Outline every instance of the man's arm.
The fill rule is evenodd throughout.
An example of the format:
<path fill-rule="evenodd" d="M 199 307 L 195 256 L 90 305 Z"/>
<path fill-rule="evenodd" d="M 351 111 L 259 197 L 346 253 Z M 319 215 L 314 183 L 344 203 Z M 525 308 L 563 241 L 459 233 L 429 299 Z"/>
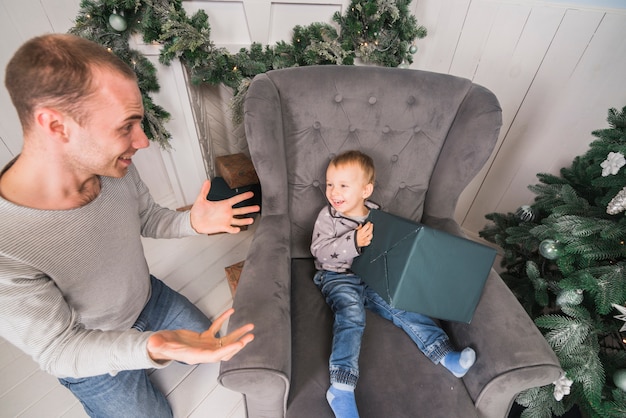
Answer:
<path fill-rule="evenodd" d="M 31 273 L 26 266 L 22 266 L 11 260 L 0 256 L 0 335 L 29 355 L 47 372 L 58 377 L 81 377 L 98 375 L 128 369 L 159 367 L 148 355 L 145 347 L 150 334 L 134 330 L 118 331 L 105 331 L 86 329 L 80 325 L 79 315 L 68 304 L 58 288 L 51 279 L 44 275 Z M 116 355 L 124 352 L 124 357 Z"/>
<path fill-rule="evenodd" d="M 190 211 L 180 212 L 164 208 L 155 203 L 147 187 L 141 179 L 135 167 L 131 166 L 129 173 L 133 180 L 138 198 L 139 210 L 142 226 L 141 236 L 156 238 L 176 238 L 198 234 L 212 234 L 221 232 L 236 233 L 240 231 L 239 227 L 253 223 L 253 218 L 242 216 L 261 211 L 258 205 L 237 208 L 233 208 L 233 206 L 252 197 L 254 193 L 248 192 L 220 201 L 211 201 L 207 199 L 211 185 L 209 180 L 205 181 Z"/>
<path fill-rule="evenodd" d="M 33 278 L 8 277 L 4 272 L 0 277 L 0 335 L 29 355 L 47 372 L 58 377 L 85 377 L 126 370 L 164 367 L 171 359 L 191 364 L 228 360 L 254 339 L 251 324 L 246 325 L 221 338 L 215 336 L 225 321 L 234 311 L 230 309 L 216 319 L 210 328 L 202 333 L 182 330 L 178 331 L 140 332 L 134 329 L 123 331 L 106 331 L 85 329 L 79 323 L 78 315 L 67 303 L 53 281 L 44 276 Z M 5 264 L 8 260 L 0 259 L 0 264 Z"/>

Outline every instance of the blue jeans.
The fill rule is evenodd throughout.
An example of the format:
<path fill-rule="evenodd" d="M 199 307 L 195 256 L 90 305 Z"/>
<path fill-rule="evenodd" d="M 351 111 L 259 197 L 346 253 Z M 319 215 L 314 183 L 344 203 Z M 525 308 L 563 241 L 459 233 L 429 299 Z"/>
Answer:
<path fill-rule="evenodd" d="M 172 417 L 172 411 L 164 395 L 150 382 L 146 370 L 129 370 L 120 372 L 113 376 L 108 374 L 84 378 L 66 378 L 58 380 L 66 387 L 79 399 L 89 416 L 102 418 L 115 417 L 127 417 L 131 418 L 144 417 L 149 418 Z M 151 276 L 152 293 L 149 300 L 132 327 L 140 331 L 155 331 L 167 329 L 185 329 L 201 332 L 211 327 L 211 322 L 199 309 L 183 296 L 171 289 L 155 277 Z"/>
<path fill-rule="evenodd" d="M 314 282 L 321 292 L 334 314 L 332 351 L 329 362 L 330 378 L 331 383 L 337 382 L 355 386 L 359 375 L 358 361 L 362 337 L 365 325 L 365 308 L 390 321 L 399 328 L 403 329 L 417 346 L 433 363 L 437 364 L 447 354 L 453 350 L 446 333 L 430 318 L 424 315 L 393 308 L 381 297 L 361 280 L 359 276 L 352 273 L 339 273 L 323 270 L 317 272 L 314 278 Z"/>

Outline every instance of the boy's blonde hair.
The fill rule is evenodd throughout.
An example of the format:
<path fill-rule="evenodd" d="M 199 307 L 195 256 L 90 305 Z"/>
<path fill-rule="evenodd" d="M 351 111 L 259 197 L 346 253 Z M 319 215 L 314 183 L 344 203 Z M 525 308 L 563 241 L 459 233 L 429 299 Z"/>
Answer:
<path fill-rule="evenodd" d="M 336 167 L 344 165 L 356 164 L 363 170 L 368 184 L 370 183 L 374 186 L 375 178 L 375 168 L 373 160 L 369 155 L 357 150 L 348 150 L 334 157 L 331 161 L 329 165 Z"/>

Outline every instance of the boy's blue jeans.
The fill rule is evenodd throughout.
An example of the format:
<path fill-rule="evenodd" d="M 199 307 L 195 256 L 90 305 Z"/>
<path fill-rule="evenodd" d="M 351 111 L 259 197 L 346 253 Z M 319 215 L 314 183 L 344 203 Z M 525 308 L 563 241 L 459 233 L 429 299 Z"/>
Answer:
<path fill-rule="evenodd" d="M 129 370 L 120 372 L 113 376 L 109 374 L 85 378 L 66 378 L 58 380 L 66 387 L 79 399 L 87 413 L 92 417 L 144 417 L 149 418 L 172 417 L 172 411 L 165 397 L 150 381 L 146 370 Z M 151 276 L 152 291 L 151 297 L 133 326 L 140 331 L 156 331 L 166 329 L 186 329 L 198 332 L 204 331 L 211 326 L 211 322 L 199 309 L 183 296 L 171 289 L 155 277 Z"/>
<path fill-rule="evenodd" d="M 399 328 L 403 329 L 419 348 L 435 365 L 447 354 L 453 350 L 446 333 L 430 318 L 424 315 L 393 308 L 381 297 L 361 280 L 359 276 L 352 273 L 343 273 L 321 270 L 314 277 L 314 282 L 321 292 L 334 314 L 333 336 L 332 349 L 329 363 L 330 379 L 331 383 L 343 383 L 355 387 L 359 376 L 358 360 L 360 351 L 361 341 L 365 325 L 365 308 L 390 321 Z"/>

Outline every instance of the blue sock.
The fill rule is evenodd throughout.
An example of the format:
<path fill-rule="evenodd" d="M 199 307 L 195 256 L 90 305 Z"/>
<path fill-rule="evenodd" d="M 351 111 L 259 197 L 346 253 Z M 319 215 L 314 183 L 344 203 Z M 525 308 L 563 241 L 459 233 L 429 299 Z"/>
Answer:
<path fill-rule="evenodd" d="M 442 359 L 440 363 L 450 371 L 454 375 L 459 378 L 464 376 L 474 363 L 476 358 L 476 352 L 471 348 L 467 347 L 461 352 L 450 352 Z"/>
<path fill-rule="evenodd" d="M 333 383 L 326 393 L 327 400 L 336 418 L 359 418 L 354 391 L 354 387 L 345 384 Z"/>

